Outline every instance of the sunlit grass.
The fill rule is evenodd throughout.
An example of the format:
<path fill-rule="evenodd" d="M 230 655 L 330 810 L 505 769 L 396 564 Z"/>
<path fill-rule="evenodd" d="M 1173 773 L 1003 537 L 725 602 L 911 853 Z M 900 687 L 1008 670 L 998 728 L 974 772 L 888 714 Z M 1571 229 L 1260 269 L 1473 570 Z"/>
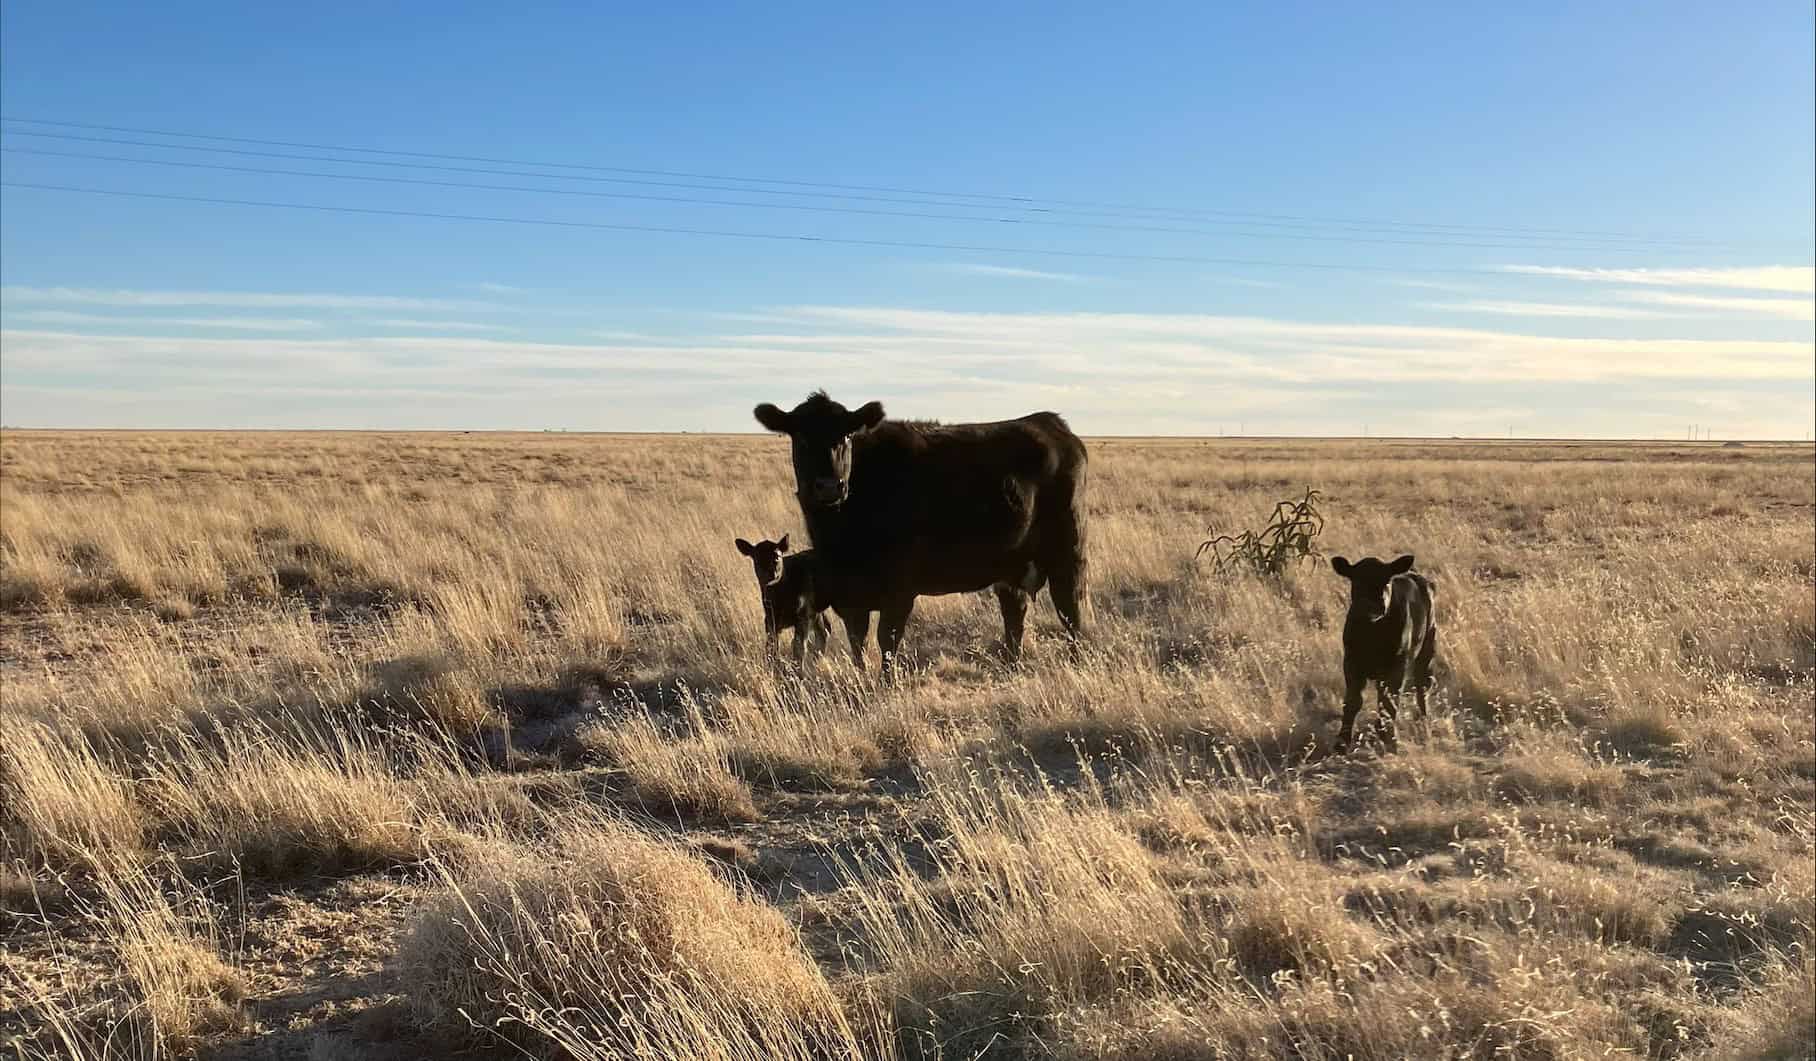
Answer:
<path fill-rule="evenodd" d="M 985 651 L 1001 629 L 989 594 L 922 599 L 909 631 L 910 667 L 898 686 L 851 668 L 842 637 L 798 672 L 764 664 L 757 593 L 731 539 L 798 529 L 782 445 L 770 438 L 5 433 L 0 439 L 0 864 L 9 935 L 0 985 L 27 1026 L 26 1056 L 169 1057 L 203 1049 L 255 1051 L 285 1023 L 289 970 L 248 975 L 235 931 L 264 898 L 309 905 L 325 882 L 369 878 L 429 895 L 374 988 L 411 1015 L 391 1031 L 411 1056 L 471 1047 L 569 1057 L 1749 1057 L 1805 1049 L 1816 917 L 1816 616 L 1809 447 L 1555 447 L 1110 440 L 1091 444 L 1091 640 L 1076 660 L 1059 649 L 1050 604 L 1036 601 L 1029 657 L 1008 668 Z M 1327 553 L 1414 555 L 1438 586 L 1439 684 L 1428 718 L 1404 718 L 1401 755 L 1328 758 L 1338 699 L 1343 585 L 1317 562 L 1270 580 L 1214 574 L 1190 556 L 1207 531 L 1248 525 L 1309 485 L 1325 493 Z"/>

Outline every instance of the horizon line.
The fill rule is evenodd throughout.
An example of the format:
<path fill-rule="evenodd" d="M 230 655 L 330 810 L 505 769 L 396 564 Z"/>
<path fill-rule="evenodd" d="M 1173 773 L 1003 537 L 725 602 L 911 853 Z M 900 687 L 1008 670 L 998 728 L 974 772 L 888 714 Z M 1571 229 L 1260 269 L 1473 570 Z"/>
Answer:
<path fill-rule="evenodd" d="M 123 434 L 271 434 L 569 435 L 611 437 L 716 437 L 741 438 L 773 436 L 768 431 L 648 431 L 552 428 L 389 428 L 217 427 L 84 427 L 0 425 L 0 432 L 37 432 Z M 1165 433 L 1145 434 L 1080 434 L 1081 439 L 1117 440 L 1246 441 L 1503 442 L 1554 443 L 1651 443 L 1716 445 L 1732 442 L 1778 445 L 1816 445 L 1816 439 L 1740 435 L 1691 439 L 1658 436 L 1490 435 L 1435 435 L 1187 434 Z"/>

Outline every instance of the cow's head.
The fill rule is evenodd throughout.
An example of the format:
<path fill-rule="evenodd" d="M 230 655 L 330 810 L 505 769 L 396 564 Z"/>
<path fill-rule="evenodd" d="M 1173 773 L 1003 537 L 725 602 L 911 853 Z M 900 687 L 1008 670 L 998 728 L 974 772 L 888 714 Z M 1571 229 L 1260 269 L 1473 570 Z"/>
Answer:
<path fill-rule="evenodd" d="M 784 534 L 779 540 L 765 540 L 753 543 L 741 538 L 736 539 L 735 543 L 740 553 L 751 559 L 757 580 L 762 587 L 768 587 L 780 581 L 783 569 L 783 558 L 789 547 L 788 535 Z"/>
<path fill-rule="evenodd" d="M 849 493 L 852 464 L 851 436 L 879 425 L 886 416 L 881 402 L 872 401 L 851 412 L 821 391 L 817 391 L 788 413 L 767 402 L 754 408 L 755 419 L 769 430 L 790 436 L 797 493 L 803 504 L 826 507 L 841 505 Z"/>
<path fill-rule="evenodd" d="M 1403 555 L 1389 563 L 1373 557 L 1366 557 L 1353 563 L 1341 556 L 1332 557 L 1331 566 L 1337 574 L 1349 580 L 1351 587 L 1350 612 L 1372 621 L 1386 614 L 1390 597 L 1390 584 L 1393 577 L 1411 570 L 1415 559 L 1413 555 Z"/>

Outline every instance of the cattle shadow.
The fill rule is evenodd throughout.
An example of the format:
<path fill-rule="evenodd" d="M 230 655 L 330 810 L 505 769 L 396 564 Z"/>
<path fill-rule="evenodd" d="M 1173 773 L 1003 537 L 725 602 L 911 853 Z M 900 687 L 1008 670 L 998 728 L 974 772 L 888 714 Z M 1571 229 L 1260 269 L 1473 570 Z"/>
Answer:
<path fill-rule="evenodd" d="M 1794 914 L 1776 910 L 1752 911 L 1737 908 L 1722 909 L 1712 904 L 1686 911 L 1677 917 L 1669 937 L 1655 949 L 1661 954 L 1687 963 L 1696 983 L 1719 999 L 1735 997 L 1757 981 L 1759 971 L 1770 965 L 1777 956 L 1796 952 L 1807 941 L 1807 930 Z"/>
<path fill-rule="evenodd" d="M 479 703 L 450 708 L 446 697 L 460 697 L 458 663 L 444 654 L 430 653 L 398 657 L 369 666 L 365 686 L 351 709 L 369 724 L 439 732 L 470 764 L 508 771 L 576 766 L 589 756 L 580 734 L 590 725 L 619 723 L 630 717 L 645 716 L 659 720 L 697 717 L 712 725 L 723 721 L 717 706 L 736 685 L 708 667 L 684 667 L 655 672 L 624 662 L 569 664 L 544 681 L 492 685 L 476 691 Z"/>
<path fill-rule="evenodd" d="M 1073 776 L 1077 771 L 1068 764 L 1081 759 L 1147 768 L 1167 763 L 1188 764 L 1193 776 L 1209 780 L 1261 780 L 1299 773 L 1333 756 L 1337 712 L 1306 687 L 1277 721 L 1257 727 L 1236 728 L 1209 718 L 1158 717 L 1130 719 L 1105 712 L 1042 723 L 1019 733 L 1019 744 L 1040 768 L 1057 771 L 1060 778 Z"/>
<path fill-rule="evenodd" d="M 370 987 L 372 995 L 346 995 L 341 1005 L 374 996 L 379 1000 L 350 1014 L 335 1008 L 314 1020 L 301 1013 L 263 1032 L 216 1046 L 211 1057 L 308 1058 L 317 1061 L 417 1061 L 424 1058 L 446 1058 L 452 1061 L 482 1061 L 523 1056 L 521 1050 L 500 1040 L 485 1040 L 470 1034 L 451 1034 L 424 1027 L 412 1012 L 408 1000 L 386 992 L 400 985 L 382 982 L 364 983 L 370 976 L 347 988 Z"/>

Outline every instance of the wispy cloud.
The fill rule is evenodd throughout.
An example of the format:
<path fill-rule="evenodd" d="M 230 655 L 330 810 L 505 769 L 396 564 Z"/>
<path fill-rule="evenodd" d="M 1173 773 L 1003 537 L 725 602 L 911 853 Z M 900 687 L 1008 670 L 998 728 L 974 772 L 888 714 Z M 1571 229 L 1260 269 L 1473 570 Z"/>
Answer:
<path fill-rule="evenodd" d="M 258 308 L 308 308 L 346 310 L 442 310 L 478 308 L 485 304 L 468 301 L 429 298 L 323 293 L 281 293 L 226 291 L 159 291 L 17 286 L 0 287 L 0 299 L 37 303 L 137 307 L 168 307 L 203 306 Z"/>
<path fill-rule="evenodd" d="M 1214 433 L 1237 413 L 1253 429 L 1303 433 L 1354 433 L 1362 422 L 1408 434 L 1468 432 L 1473 424 L 1511 422 L 1509 410 L 1527 408 L 1520 430 L 1628 434 L 1675 430 L 1690 402 L 1724 394 L 1736 410 L 1733 434 L 1797 436 L 1807 430 L 1815 347 L 1810 341 L 1746 338 L 1586 338 L 1469 327 L 1308 321 L 1200 314 L 956 312 L 879 306 L 772 307 L 738 320 L 700 316 L 716 333 L 558 343 L 475 336 L 338 338 L 180 337 L 13 330 L 0 334 L 0 386 L 46 422 L 59 410 L 86 410 L 91 422 L 234 423 L 260 410 L 287 410 L 285 425 L 526 424 L 633 429 L 750 430 L 749 405 L 826 387 L 843 400 L 886 399 L 897 414 L 990 420 L 1044 407 L 1061 410 L 1084 433 Z M 91 402 L 89 394 L 135 387 L 144 399 L 125 413 Z M 425 403 L 386 403 L 383 395 L 435 396 Z"/>
<path fill-rule="evenodd" d="M 1145 380 L 1243 385 L 1388 385 L 1407 382 L 1567 382 L 1662 379 L 1810 380 L 1812 343 L 1771 339 L 1583 338 L 1445 326 L 1303 322 L 1271 318 L 1181 314 L 956 312 L 884 307 L 799 306 L 771 311 L 771 318 L 797 327 L 760 334 L 724 334 L 646 342 L 555 343 L 472 337 L 232 338 L 85 334 L 73 331 L 7 330 L 3 357 L 8 369 L 83 365 L 146 368 L 178 374 L 201 365 L 211 372 L 226 362 L 254 372 L 319 379 L 324 369 L 360 375 L 431 375 L 451 371 L 471 385 L 561 370 L 598 378 L 631 369 L 742 378 L 759 375 L 875 374 L 877 364 L 891 363 L 890 378 L 934 383 L 990 375 L 1016 386 L 1042 381 L 1100 389 Z"/>
<path fill-rule="evenodd" d="M 618 330 L 600 330 L 589 333 L 593 337 L 617 341 L 642 342 L 660 342 L 667 341 L 661 336 L 643 332 Z"/>
<path fill-rule="evenodd" d="M 938 267 L 946 271 L 969 275 L 1070 283 L 1082 283 L 1092 279 L 1083 275 L 1039 270 L 1027 268 L 975 263 L 944 263 Z"/>
<path fill-rule="evenodd" d="M 292 318 L 219 317 L 198 318 L 190 317 L 117 316 L 57 310 L 8 311 L 7 316 L 11 320 L 45 324 L 69 324 L 141 327 L 146 326 L 256 331 L 302 331 L 320 328 L 320 321 Z"/>
<path fill-rule="evenodd" d="M 1455 302 L 1438 302 L 1416 303 L 1419 308 L 1450 312 L 1529 317 L 1604 319 L 1623 319 L 1627 320 L 1668 318 L 1676 315 L 1629 306 L 1590 304 L 1487 300 L 1470 300 Z"/>
<path fill-rule="evenodd" d="M 370 321 L 373 326 L 388 328 L 467 332 L 501 332 L 513 330 L 504 326 L 472 322 L 430 319 L 402 318 L 386 318 Z"/>
<path fill-rule="evenodd" d="M 1772 266 L 1704 268 L 1588 268 L 1534 265 L 1502 265 L 1498 269 L 1509 273 L 1596 282 L 1638 285 L 1680 287 L 1710 287 L 1805 293 L 1816 292 L 1816 266 Z"/>
<path fill-rule="evenodd" d="M 949 341 L 951 357 L 976 357 L 975 343 L 996 342 L 1016 351 L 1031 374 L 1083 364 L 1094 385 L 1165 374 L 1180 379 L 1272 380 L 1298 383 L 1327 382 L 1373 385 L 1420 381 L 1487 382 L 1568 382 L 1689 378 L 1806 380 L 1811 377 L 1812 344 L 1806 341 L 1581 338 L 1426 325 L 1325 323 L 1236 316 L 1127 314 L 989 314 L 872 307 L 802 306 L 786 310 L 807 322 L 835 321 L 871 332 L 876 351 L 905 339 L 925 343 L 935 337 Z M 846 351 L 863 352 L 850 335 L 800 337 Z"/>
<path fill-rule="evenodd" d="M 1444 280 L 1435 280 L 1411 277 L 1380 277 L 1381 282 L 1401 287 L 1437 291 L 1458 294 L 1478 293 L 1482 290 L 1480 285 Z"/>
<path fill-rule="evenodd" d="M 1809 298 L 1779 298 L 1701 295 L 1680 292 L 1634 291 L 1622 293 L 1630 300 L 1666 306 L 1703 310 L 1723 311 L 1729 314 L 1801 320 L 1816 320 L 1816 301 Z"/>
<path fill-rule="evenodd" d="M 224 370 L 248 379 L 264 379 L 278 385 L 295 379 L 320 381 L 324 371 L 341 375 L 349 383 L 396 377 L 420 380 L 447 377 L 465 387 L 484 388 L 565 371 L 606 382 L 614 372 L 659 371 L 677 375 L 739 375 L 744 367 L 727 353 L 761 353 L 715 342 L 671 346 L 534 342 L 460 336 L 361 337 L 317 339 L 247 337 L 240 338 L 94 334 L 69 331 L 7 329 L 0 355 L 7 369 L 49 368 L 154 371 L 160 379 L 178 380 L 194 372 L 203 381 Z"/>
<path fill-rule="evenodd" d="M 1414 303 L 1418 308 L 1450 312 L 1523 317 L 1622 320 L 1697 319 L 1757 319 L 1810 320 L 1816 317 L 1816 302 L 1810 299 L 1698 294 L 1683 291 L 1635 290 L 1616 290 L 1606 293 L 1616 302 L 1554 302 L 1479 298 L 1454 301 Z"/>
<path fill-rule="evenodd" d="M 481 281 L 470 285 L 475 289 L 495 294 L 521 294 L 526 293 L 528 289 L 522 287 L 490 281 Z"/>

